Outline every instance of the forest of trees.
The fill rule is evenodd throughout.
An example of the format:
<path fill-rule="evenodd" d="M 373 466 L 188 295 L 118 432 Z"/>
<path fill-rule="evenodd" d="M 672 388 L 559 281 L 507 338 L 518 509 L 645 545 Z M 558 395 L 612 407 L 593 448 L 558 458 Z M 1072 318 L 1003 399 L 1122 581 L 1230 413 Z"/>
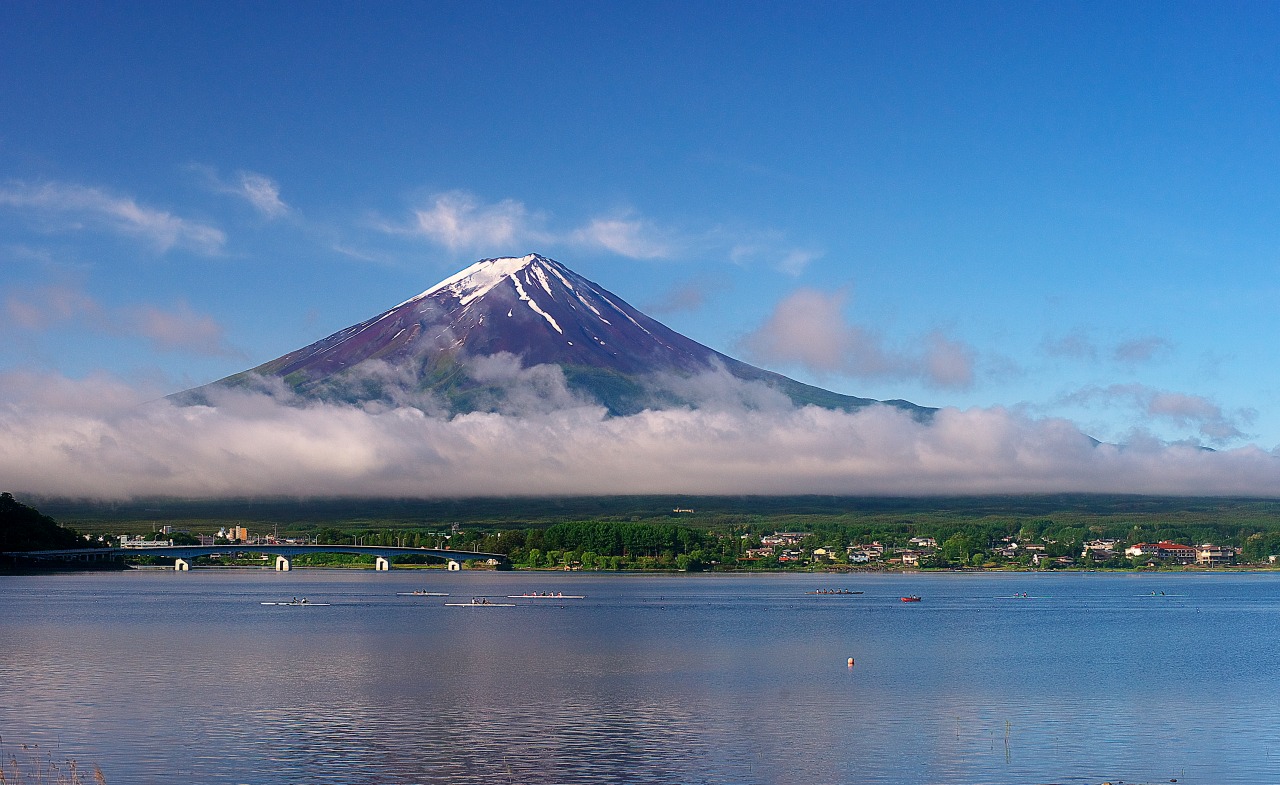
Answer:
<path fill-rule="evenodd" d="M 1084 542 L 1113 538 L 1121 555 L 1125 545 L 1168 540 L 1189 545 L 1209 543 L 1240 548 L 1239 562 L 1259 564 L 1280 553 L 1280 502 L 1254 499 L 1165 499 L 1145 497 L 1032 496 L 934 499 L 844 499 L 833 497 L 699 499 L 697 514 L 674 513 L 668 500 L 644 497 L 574 500 L 479 500 L 469 506 L 461 502 L 343 501 L 330 508 L 314 501 L 264 506 L 228 502 L 206 510 L 169 503 L 159 518 L 101 518 L 103 508 L 71 515 L 78 527 L 93 534 L 148 533 L 163 525 L 173 525 L 175 542 L 194 542 L 193 534 L 212 534 L 232 520 L 256 533 L 273 532 L 283 537 L 303 537 L 319 544 L 353 544 L 456 549 L 504 554 L 515 567 L 588 570 L 659 569 L 706 570 L 807 568 L 814 549 L 827 549 L 836 565 L 846 561 L 846 547 L 878 542 L 887 550 L 909 547 L 912 537 L 932 537 L 937 543 L 920 566 L 939 568 L 1029 565 L 1030 550 L 1008 559 L 996 552 L 1012 542 L 1037 545 L 1049 557 L 1070 557 L 1079 568 L 1133 568 L 1136 564 L 1120 555 L 1105 559 L 1081 555 Z M 5 494 L 0 499 L 0 550 L 74 547 L 88 544 L 74 532 Z M 806 532 L 800 543 L 747 557 L 748 549 L 760 549 L 764 537 L 778 531 Z M 783 561 L 787 549 L 801 553 L 803 558 Z M 248 518 L 255 510 L 267 517 Z"/>
<path fill-rule="evenodd" d="M 1241 562 L 1262 562 L 1280 551 L 1280 527 L 1269 523 L 1216 525 L 1204 524 L 1180 525 L 1167 521 L 1059 522 L 1052 518 L 992 517 L 967 520 L 937 516 L 930 519 L 854 523 L 815 519 L 728 521 L 705 525 L 662 519 L 643 521 L 582 520 L 513 528 L 492 525 L 464 527 L 454 533 L 398 528 L 350 530 L 328 527 L 315 532 L 316 542 L 439 547 L 502 554 L 516 567 L 554 569 L 567 567 L 589 570 L 649 569 L 714 570 L 739 569 L 785 569 L 809 566 L 811 552 L 821 547 L 832 553 L 831 563 L 845 563 L 847 546 L 878 542 L 887 549 L 908 547 L 912 537 L 933 537 L 938 545 L 920 566 L 938 568 L 1029 565 L 1030 553 L 1014 559 L 998 558 L 994 551 L 1013 542 L 1043 546 L 1046 556 L 1074 558 L 1078 566 L 1093 568 L 1132 568 L 1136 563 L 1122 555 L 1125 545 L 1166 540 L 1187 544 L 1208 543 L 1241 547 Z M 747 550 L 760 548 L 762 538 L 780 529 L 807 533 L 796 545 L 775 548 L 772 556 L 745 557 Z M 1109 559 L 1080 556 L 1085 542 L 1104 538 L 1117 540 L 1117 555 Z M 806 555 L 799 561 L 789 563 L 778 558 L 789 549 Z"/>

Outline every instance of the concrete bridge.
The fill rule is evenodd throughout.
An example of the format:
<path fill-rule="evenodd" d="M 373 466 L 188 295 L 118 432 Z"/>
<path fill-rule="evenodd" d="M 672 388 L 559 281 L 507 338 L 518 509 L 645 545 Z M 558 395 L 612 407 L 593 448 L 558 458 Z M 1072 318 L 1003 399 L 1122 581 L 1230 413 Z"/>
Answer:
<path fill-rule="evenodd" d="M 190 545 L 76 549 L 12 552 L 0 554 L 5 557 L 31 560 L 76 562 L 109 560 L 144 555 L 175 559 L 175 569 L 179 571 L 189 570 L 191 561 L 198 557 L 220 554 L 261 553 L 276 556 L 275 570 L 288 572 L 292 566 L 289 558 L 312 553 L 343 553 L 375 556 L 375 570 L 382 571 L 391 569 L 391 558 L 404 555 L 429 556 L 445 560 L 449 570 L 459 570 L 463 561 L 474 560 L 493 560 L 506 563 L 507 557 L 503 554 L 427 548 L 410 548 L 386 546 L 275 544 L 257 545 Z"/>

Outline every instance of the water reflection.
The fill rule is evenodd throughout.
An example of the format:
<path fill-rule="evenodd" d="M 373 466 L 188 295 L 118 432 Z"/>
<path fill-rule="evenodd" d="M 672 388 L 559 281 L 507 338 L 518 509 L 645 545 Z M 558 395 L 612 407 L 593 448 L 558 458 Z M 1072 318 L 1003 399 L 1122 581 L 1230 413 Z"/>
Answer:
<path fill-rule="evenodd" d="M 1280 689 L 1257 675 L 1275 671 L 1279 595 L 1270 576 L 1165 576 L 1152 598 L 1152 581 L 1113 575 L 854 576 L 840 581 L 864 595 L 816 598 L 803 593 L 828 583 L 822 576 L 632 576 L 296 572 L 285 576 L 248 571 L 198 571 L 179 576 L 169 573 L 2 578 L 0 733 L 100 764 L 113 782 L 292 783 L 614 783 L 959 783 L 1153 781 L 1236 783 L 1280 781 L 1277 732 L 1270 720 Z M 441 598 L 396 596 L 426 583 L 459 596 L 516 594 L 533 589 L 588 595 L 585 600 L 482 609 L 446 608 Z M 258 603 L 296 595 L 331 606 L 281 609 Z M 926 601 L 904 606 L 898 596 L 921 593 Z"/>

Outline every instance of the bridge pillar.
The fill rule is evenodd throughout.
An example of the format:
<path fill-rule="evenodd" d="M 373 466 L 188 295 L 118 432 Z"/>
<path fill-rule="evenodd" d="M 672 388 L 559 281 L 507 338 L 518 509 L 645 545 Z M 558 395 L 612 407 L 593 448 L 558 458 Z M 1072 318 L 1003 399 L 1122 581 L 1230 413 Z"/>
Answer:
<path fill-rule="evenodd" d="M 447 570 L 452 571 L 457 571 L 461 570 L 461 564 L 459 561 L 450 559 L 447 563 Z"/>
<path fill-rule="evenodd" d="M 388 571 L 391 567 L 389 560 L 380 556 L 376 558 L 375 565 L 375 571 Z"/>
<path fill-rule="evenodd" d="M 278 571 L 291 571 L 291 563 L 285 556 L 277 556 L 275 564 L 275 569 Z"/>
<path fill-rule="evenodd" d="M 174 567 L 175 571 L 189 571 L 190 567 L 189 562 L 183 559 L 179 558 L 175 560 Z"/>

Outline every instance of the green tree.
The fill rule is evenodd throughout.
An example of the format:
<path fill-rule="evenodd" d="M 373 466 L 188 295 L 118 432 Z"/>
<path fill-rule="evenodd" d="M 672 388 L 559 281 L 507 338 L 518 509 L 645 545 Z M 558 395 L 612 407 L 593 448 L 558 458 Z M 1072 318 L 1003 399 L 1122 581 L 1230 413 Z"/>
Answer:
<path fill-rule="evenodd" d="M 324 545 L 347 544 L 352 540 L 352 536 L 347 533 L 332 527 L 326 527 L 316 531 L 314 537 L 317 544 Z"/>
<path fill-rule="evenodd" d="M 941 552 L 947 562 L 964 564 L 968 562 L 970 556 L 975 550 L 971 539 L 967 534 L 957 533 L 949 537 L 942 543 Z"/>
<path fill-rule="evenodd" d="M 1241 558 L 1248 562 L 1260 562 L 1267 561 L 1268 557 L 1272 555 L 1280 554 L 1280 532 L 1273 531 L 1253 534 L 1246 538 L 1242 546 Z"/>
<path fill-rule="evenodd" d="M 689 554 L 679 554 L 676 558 L 676 565 L 678 570 L 693 572 L 699 572 L 703 570 L 703 564 L 701 560 Z"/>

